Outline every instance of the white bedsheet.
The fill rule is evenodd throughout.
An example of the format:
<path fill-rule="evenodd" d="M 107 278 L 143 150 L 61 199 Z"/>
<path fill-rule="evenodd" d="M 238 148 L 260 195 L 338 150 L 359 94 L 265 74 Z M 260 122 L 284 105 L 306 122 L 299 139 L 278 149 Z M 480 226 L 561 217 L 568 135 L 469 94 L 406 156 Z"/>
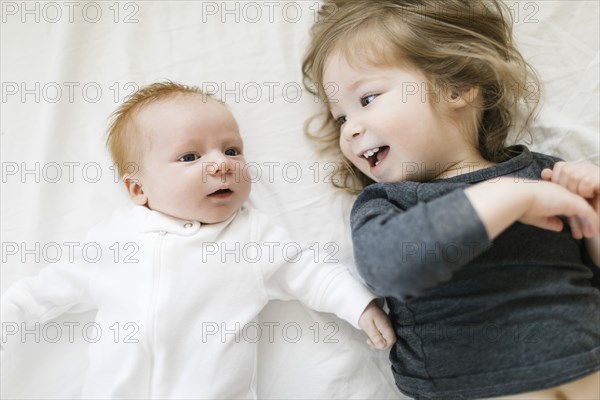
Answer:
<path fill-rule="evenodd" d="M 351 260 L 348 217 L 353 198 L 325 182 L 332 165 L 317 156 L 314 146 L 302 135 L 303 122 L 319 106 L 301 85 L 300 62 L 319 3 L 314 1 L 163 1 L 2 2 L 1 47 L 2 266 L 1 277 L 2 292 L 15 280 L 35 274 L 61 251 L 63 260 L 69 259 L 67 242 L 80 242 L 74 251 L 82 251 L 84 232 L 128 199 L 116 181 L 104 145 L 108 114 L 136 87 L 165 78 L 214 90 L 229 104 L 239 122 L 246 145 L 247 159 L 262 178 L 255 183 L 248 203 L 276 218 L 300 243 L 315 242 L 321 258 L 328 255 L 341 260 Z M 545 105 L 532 131 L 533 149 L 558 155 L 570 160 L 599 161 L 599 3 L 595 1 L 509 1 L 517 23 L 515 29 L 520 48 L 544 78 Z M 259 355 L 259 398 L 403 398 L 394 387 L 386 354 L 367 349 L 365 335 L 333 316 L 308 310 L 297 302 L 272 302 L 260 317 L 264 326 Z M 26 340 L 1 354 L 1 398 L 77 398 L 86 364 L 86 349 L 95 333 L 83 326 L 93 320 L 93 314 L 67 314 L 58 320 L 26 335 Z M 124 328 L 101 327 L 103 335 L 126 334 Z M 272 335 L 266 327 L 273 325 Z"/>

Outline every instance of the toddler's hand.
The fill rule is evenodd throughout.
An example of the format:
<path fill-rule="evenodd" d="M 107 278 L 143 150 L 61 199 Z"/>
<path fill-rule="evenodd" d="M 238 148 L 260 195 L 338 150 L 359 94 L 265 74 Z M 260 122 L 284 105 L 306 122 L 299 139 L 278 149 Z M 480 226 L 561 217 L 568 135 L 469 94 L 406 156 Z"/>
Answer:
<path fill-rule="evenodd" d="M 542 179 L 548 181 L 555 183 L 586 199 L 595 212 L 600 215 L 600 167 L 589 163 L 556 162 L 553 169 L 544 169 L 541 175 Z M 580 218 L 574 216 L 569 218 L 569 222 L 574 237 L 578 239 L 589 236 L 585 234 L 585 221 Z"/>
<path fill-rule="evenodd" d="M 365 332 L 368 336 L 367 344 L 372 348 L 379 349 L 385 349 L 390 347 L 396 340 L 395 332 L 388 317 L 377 304 L 374 299 L 364 310 L 359 320 L 359 325 Z"/>
<path fill-rule="evenodd" d="M 522 188 L 526 190 L 530 199 L 525 212 L 518 220 L 523 223 L 533 225 L 545 229 L 556 231 L 561 231 L 563 228 L 563 221 L 557 216 L 563 216 L 567 217 L 570 224 L 573 238 L 579 239 L 583 236 L 589 238 L 597 235 L 600 231 L 600 223 L 598 214 L 588 203 L 584 198 L 571 192 L 557 184 L 541 181 L 534 183 L 523 183 Z M 572 221 L 576 221 L 574 226 Z"/>

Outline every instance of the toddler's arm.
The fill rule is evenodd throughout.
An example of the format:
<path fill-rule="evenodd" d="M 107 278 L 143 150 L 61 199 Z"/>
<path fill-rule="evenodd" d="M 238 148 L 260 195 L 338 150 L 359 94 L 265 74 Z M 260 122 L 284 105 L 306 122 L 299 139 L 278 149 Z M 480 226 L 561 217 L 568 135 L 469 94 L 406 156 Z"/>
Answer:
<path fill-rule="evenodd" d="M 600 167 L 589 163 L 581 163 L 559 162 L 554 165 L 553 169 L 544 169 L 542 172 L 542 179 L 558 184 L 579 195 L 586 199 L 593 208 L 596 213 L 600 215 Z M 600 234 L 592 237 L 585 237 L 586 248 L 590 257 L 596 266 L 600 267 Z M 575 217 L 570 217 L 569 221 L 574 237 L 578 239 L 584 238 L 586 229 L 586 225 L 585 221 Z"/>
<path fill-rule="evenodd" d="M 402 184 L 377 184 L 368 186 L 358 197 L 352 209 L 351 220 L 355 259 L 361 275 L 372 290 L 378 295 L 395 297 L 400 299 L 410 296 L 415 296 L 436 285 L 451 278 L 453 272 L 469 262 L 487 248 L 489 240 L 485 229 L 463 190 L 454 186 L 446 190 L 437 184 L 422 184 L 415 182 L 402 182 Z M 420 201 L 420 197 L 431 197 L 430 201 Z"/>
<path fill-rule="evenodd" d="M 352 212 L 352 224 L 355 258 L 362 276 L 376 294 L 400 298 L 419 295 L 428 289 L 450 279 L 453 273 L 481 254 L 495 237 L 516 221 L 547 229 L 558 231 L 562 229 L 562 221 L 556 215 L 578 216 L 590 224 L 593 231 L 599 232 L 597 215 L 584 199 L 555 184 L 541 181 L 516 181 L 512 178 L 503 178 L 472 185 L 463 190 L 434 183 L 405 182 L 401 185 L 393 184 L 378 184 L 367 187 L 358 198 Z M 433 192 L 431 201 L 418 201 L 416 194 L 426 198 L 428 192 Z"/>
<path fill-rule="evenodd" d="M 542 181 L 515 181 L 510 178 L 503 178 L 499 180 L 483 182 L 466 189 L 465 192 L 486 228 L 490 239 L 494 238 L 516 221 L 552 231 L 561 231 L 564 225 L 559 216 L 567 216 L 571 222 L 573 217 L 579 219 L 584 227 L 583 235 L 588 238 L 597 235 L 600 228 L 600 221 L 598 221 L 598 215 L 590 205 L 581 197 L 556 184 Z"/>

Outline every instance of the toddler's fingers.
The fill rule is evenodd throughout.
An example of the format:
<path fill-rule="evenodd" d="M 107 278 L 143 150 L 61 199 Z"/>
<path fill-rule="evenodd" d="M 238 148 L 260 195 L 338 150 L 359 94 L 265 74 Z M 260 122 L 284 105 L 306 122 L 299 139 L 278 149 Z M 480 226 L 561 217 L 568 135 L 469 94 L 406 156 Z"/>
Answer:
<path fill-rule="evenodd" d="M 587 198 L 591 198 L 596 194 L 600 193 L 600 168 L 595 165 L 587 163 L 568 163 L 560 162 L 555 164 L 552 174 L 551 181 L 565 187 L 571 191 Z M 548 173 L 544 173 L 545 177 Z"/>
<path fill-rule="evenodd" d="M 540 217 L 530 221 L 526 221 L 526 223 L 530 224 L 539 228 L 545 229 L 557 232 L 559 232 L 564 228 L 564 224 L 560 218 L 555 216 L 549 217 Z"/>
<path fill-rule="evenodd" d="M 573 218 L 569 218 L 569 223 L 571 227 L 572 232 L 572 236 L 576 239 L 590 238 L 596 236 L 600 233 L 594 226 L 587 221 L 576 217 L 571 217 Z"/>
<path fill-rule="evenodd" d="M 577 188 L 579 183 L 579 179 L 574 173 L 573 169 L 568 167 L 570 166 L 565 163 L 557 163 L 553 172 L 551 182 L 555 183 L 565 188 L 573 193 L 577 193 Z"/>
<path fill-rule="evenodd" d="M 560 162 L 555 164 L 552 177 L 552 182 L 558 184 L 563 187 L 569 190 L 570 192 L 579 194 L 577 190 L 582 176 L 580 171 L 577 170 L 572 164 L 568 164 L 563 162 Z"/>
<path fill-rule="evenodd" d="M 593 177 L 585 176 L 580 179 L 577 189 L 577 193 L 582 196 L 586 198 L 593 198 L 596 193 L 600 190 L 600 182 L 595 182 L 595 179 Z"/>
<path fill-rule="evenodd" d="M 595 236 L 600 233 L 600 228 L 598 218 L 598 214 L 594 213 L 594 216 L 588 217 L 578 218 L 579 220 L 582 237 L 586 238 L 590 238 Z"/>
<path fill-rule="evenodd" d="M 596 236 L 600 233 L 600 218 L 598 214 L 594 209 L 588 202 L 584 200 L 586 208 L 589 210 L 584 218 L 580 218 L 582 228 L 583 236 L 588 238 Z"/>
<path fill-rule="evenodd" d="M 589 201 L 590 205 L 594 210 L 596 213 L 600 215 L 600 195 L 597 195 Z"/>
<path fill-rule="evenodd" d="M 541 175 L 542 180 L 547 181 L 551 181 L 553 172 L 551 169 L 545 168 L 547 169 L 542 170 Z"/>
<path fill-rule="evenodd" d="M 575 239 L 582 239 L 584 234 L 583 231 L 582 224 L 578 218 L 576 217 L 569 217 L 568 219 L 571 231 L 572 237 Z"/>
<path fill-rule="evenodd" d="M 564 201 L 566 201 L 563 212 L 559 213 L 567 217 L 577 217 L 583 229 L 583 233 L 586 238 L 597 234 L 600 228 L 600 219 L 598 214 L 585 198 L 569 192 L 567 192 Z"/>
<path fill-rule="evenodd" d="M 595 194 L 600 193 L 600 181 L 594 167 L 585 169 L 581 169 L 581 165 L 576 165 L 560 162 L 555 165 L 555 170 L 547 169 L 542 170 L 541 177 L 543 181 L 550 181 L 566 188 L 570 191 L 586 198 L 593 198 Z"/>
<path fill-rule="evenodd" d="M 574 173 L 571 175 L 563 175 L 564 182 L 562 185 L 568 189 L 570 191 L 579 195 L 583 195 L 582 194 L 579 190 L 580 185 L 582 178 L 578 173 Z"/>
<path fill-rule="evenodd" d="M 551 182 L 559 184 L 561 177 L 563 169 L 563 168 L 566 164 L 566 162 L 559 162 L 555 163 L 552 169 L 552 173 Z"/>
<path fill-rule="evenodd" d="M 597 217 L 596 216 L 596 221 L 591 223 L 584 221 L 583 220 L 582 227 L 582 231 L 583 237 L 588 238 L 592 238 L 599 235 L 600 233 L 600 228 L 598 225 Z"/>

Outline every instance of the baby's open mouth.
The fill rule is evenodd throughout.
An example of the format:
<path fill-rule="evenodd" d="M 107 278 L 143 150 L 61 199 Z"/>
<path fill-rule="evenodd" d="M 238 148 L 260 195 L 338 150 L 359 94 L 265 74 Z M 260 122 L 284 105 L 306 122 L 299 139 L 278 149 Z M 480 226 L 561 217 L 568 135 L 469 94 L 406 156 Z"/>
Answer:
<path fill-rule="evenodd" d="M 386 156 L 389 150 L 389 146 L 383 146 L 369 150 L 362 155 L 368 161 L 371 168 L 377 166 Z"/>
<path fill-rule="evenodd" d="M 234 193 L 229 189 L 220 189 L 208 195 L 211 196 L 220 197 L 230 195 L 228 194 Z"/>

